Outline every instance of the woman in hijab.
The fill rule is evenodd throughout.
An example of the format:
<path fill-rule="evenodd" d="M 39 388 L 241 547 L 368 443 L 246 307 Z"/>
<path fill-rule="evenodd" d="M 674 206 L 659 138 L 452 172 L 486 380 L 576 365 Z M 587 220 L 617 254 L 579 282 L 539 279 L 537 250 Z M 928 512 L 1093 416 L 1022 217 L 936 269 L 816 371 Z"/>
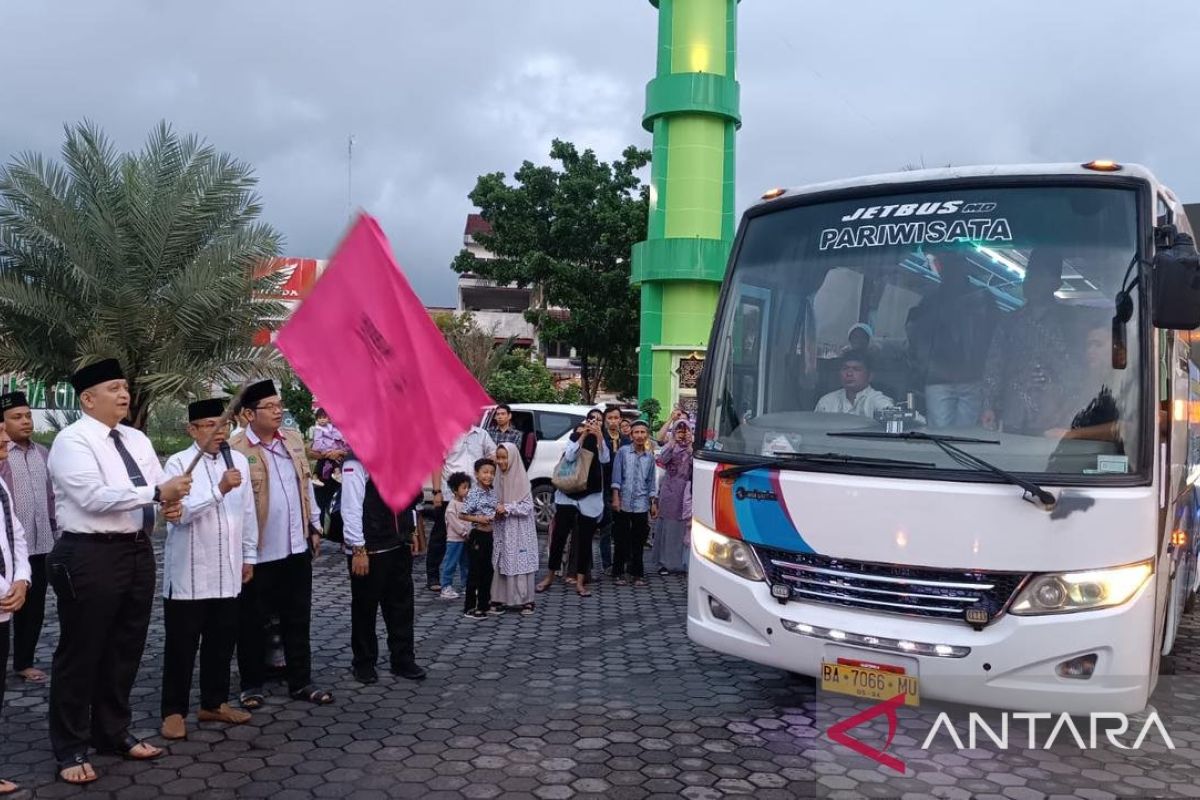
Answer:
<path fill-rule="evenodd" d="M 692 423 L 685 418 L 675 422 L 672 429 L 673 437 L 658 455 L 658 464 L 664 471 L 659 486 L 659 513 L 660 527 L 655 538 L 653 558 L 659 565 L 659 574 L 664 576 L 673 573 L 685 572 L 691 517 L 692 447 Z"/>
<path fill-rule="evenodd" d="M 495 578 L 492 590 L 493 603 L 512 608 L 520 607 L 522 615 L 532 615 L 534 608 L 535 573 L 538 567 L 538 545 L 530 481 L 517 447 L 511 443 L 504 443 L 497 450 L 495 457 L 498 469 L 497 489 L 499 502 L 493 526 L 493 563 Z"/>

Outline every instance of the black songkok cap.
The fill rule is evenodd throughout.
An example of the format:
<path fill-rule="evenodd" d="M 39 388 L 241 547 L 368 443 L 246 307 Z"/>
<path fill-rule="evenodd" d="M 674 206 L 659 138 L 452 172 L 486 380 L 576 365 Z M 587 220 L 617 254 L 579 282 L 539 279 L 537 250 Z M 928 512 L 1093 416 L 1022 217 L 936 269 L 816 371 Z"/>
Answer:
<path fill-rule="evenodd" d="M 119 362 L 115 359 L 106 359 L 83 367 L 77 370 L 71 377 L 70 381 L 77 394 L 102 383 L 114 380 L 124 380 L 125 376 Z"/>
<path fill-rule="evenodd" d="M 193 422 L 203 419 L 216 418 L 221 416 L 224 412 L 227 400 L 226 398 L 212 398 L 192 402 L 188 406 L 188 416 L 189 422 Z"/>
<path fill-rule="evenodd" d="M 250 385 L 246 390 L 241 400 L 241 408 L 252 408 L 266 398 L 278 395 L 274 382 L 269 379 Z"/>
<path fill-rule="evenodd" d="M 11 409 L 30 406 L 25 393 L 18 391 L 0 395 L 0 414 Z"/>

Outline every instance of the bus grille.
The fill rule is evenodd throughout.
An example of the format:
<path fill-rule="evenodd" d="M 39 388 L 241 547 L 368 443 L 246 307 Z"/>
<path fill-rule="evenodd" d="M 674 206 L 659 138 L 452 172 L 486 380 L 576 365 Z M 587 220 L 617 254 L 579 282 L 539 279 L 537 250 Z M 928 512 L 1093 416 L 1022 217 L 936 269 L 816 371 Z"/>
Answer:
<path fill-rule="evenodd" d="M 770 584 L 789 586 L 793 600 L 848 606 L 873 611 L 923 617 L 962 620 L 965 609 L 973 607 L 987 608 L 990 617 L 1003 611 L 1026 577 L 1026 573 L 965 571 L 902 566 L 844 560 L 815 554 L 800 554 L 760 547 L 755 547 Z"/>

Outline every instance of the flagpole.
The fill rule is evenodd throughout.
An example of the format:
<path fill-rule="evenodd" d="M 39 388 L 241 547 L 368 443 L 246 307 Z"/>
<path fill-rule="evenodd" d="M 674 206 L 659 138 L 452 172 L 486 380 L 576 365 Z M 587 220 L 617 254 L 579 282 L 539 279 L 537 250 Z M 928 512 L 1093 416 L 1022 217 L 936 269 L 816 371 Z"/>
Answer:
<path fill-rule="evenodd" d="M 250 384 L 247 382 L 242 384 L 238 391 L 227 405 L 225 410 L 219 419 L 217 425 L 206 438 L 203 444 L 199 446 L 197 453 L 187 468 L 185 474 L 190 475 L 218 432 L 229 424 L 247 389 Z"/>
<path fill-rule="evenodd" d="M 347 219 L 352 219 L 353 215 L 352 186 L 352 168 L 353 150 L 355 142 L 355 136 L 351 133 L 348 137 L 347 156 L 348 154 L 347 169 Z"/>

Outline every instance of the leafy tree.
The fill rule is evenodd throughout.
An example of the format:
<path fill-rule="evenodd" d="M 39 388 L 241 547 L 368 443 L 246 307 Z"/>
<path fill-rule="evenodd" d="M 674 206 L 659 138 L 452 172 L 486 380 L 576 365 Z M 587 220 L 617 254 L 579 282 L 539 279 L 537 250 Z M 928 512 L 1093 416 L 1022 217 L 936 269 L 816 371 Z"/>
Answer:
<path fill-rule="evenodd" d="M 478 326 L 470 313 L 456 314 L 443 312 L 432 314 L 435 323 L 458 358 L 482 386 L 487 386 L 489 379 L 512 349 L 515 339 L 511 338 L 497 345 L 494 331 L 484 331 Z"/>
<path fill-rule="evenodd" d="M 0 372 L 14 372 L 45 381 L 50 388 L 84 363 L 106 357 L 119 358 L 131 384 L 131 424 L 144 429 L 153 403 L 165 398 L 184 399 L 250 375 L 279 374 L 285 363 L 272 349 L 252 345 L 256 332 L 275 329 L 286 314 L 283 304 L 258 298 L 279 288 L 281 276 L 255 277 L 255 268 L 280 253 L 281 236 L 259 218 L 261 209 L 252 168 L 193 136 L 181 136 L 161 122 L 140 152 L 120 153 L 97 126 L 87 121 L 66 129 L 59 163 L 35 153 L 22 153 L 0 169 Z"/>
<path fill-rule="evenodd" d="M 541 304 L 525 314 L 545 340 L 562 342 L 574 348 L 581 363 L 581 385 L 584 401 L 592 403 L 601 386 L 606 384 L 624 396 L 635 393 L 636 370 L 628 370 L 638 343 L 640 297 L 630 284 L 631 246 L 646 237 L 648 190 L 635 173 L 649 162 L 650 152 L 630 147 L 612 164 L 600 161 L 592 150 L 579 151 L 573 144 L 555 139 L 549 154 L 558 165 L 538 166 L 526 160 L 516 172 L 512 185 L 501 172 L 480 176 L 470 197 L 494 230 L 477 238 L 496 257 L 480 260 L 464 249 L 452 264 L 458 273 L 471 272 L 500 283 L 540 288 Z M 569 319 L 550 313 L 549 307 L 569 308 Z M 613 377 L 628 385 L 614 385 Z"/>
<path fill-rule="evenodd" d="M 290 369 L 280 382 L 281 399 L 286 409 L 293 417 L 299 430 L 305 434 L 315 423 L 315 412 L 313 408 L 313 396 L 311 392 L 306 386 Z"/>
<path fill-rule="evenodd" d="M 560 394 L 554 385 L 552 373 L 543 365 L 519 353 L 511 353 L 504 358 L 490 377 L 485 387 L 489 395 L 498 403 L 551 403 L 560 401 Z"/>
<path fill-rule="evenodd" d="M 659 401 L 653 398 L 647 398 L 640 403 L 640 409 L 652 431 L 656 431 L 660 428 L 663 421 L 661 418 L 662 407 Z"/>
<path fill-rule="evenodd" d="M 564 404 L 577 405 L 583 403 L 583 395 L 581 387 L 577 384 L 573 383 L 568 383 L 559 391 L 559 395 L 557 402 Z"/>

